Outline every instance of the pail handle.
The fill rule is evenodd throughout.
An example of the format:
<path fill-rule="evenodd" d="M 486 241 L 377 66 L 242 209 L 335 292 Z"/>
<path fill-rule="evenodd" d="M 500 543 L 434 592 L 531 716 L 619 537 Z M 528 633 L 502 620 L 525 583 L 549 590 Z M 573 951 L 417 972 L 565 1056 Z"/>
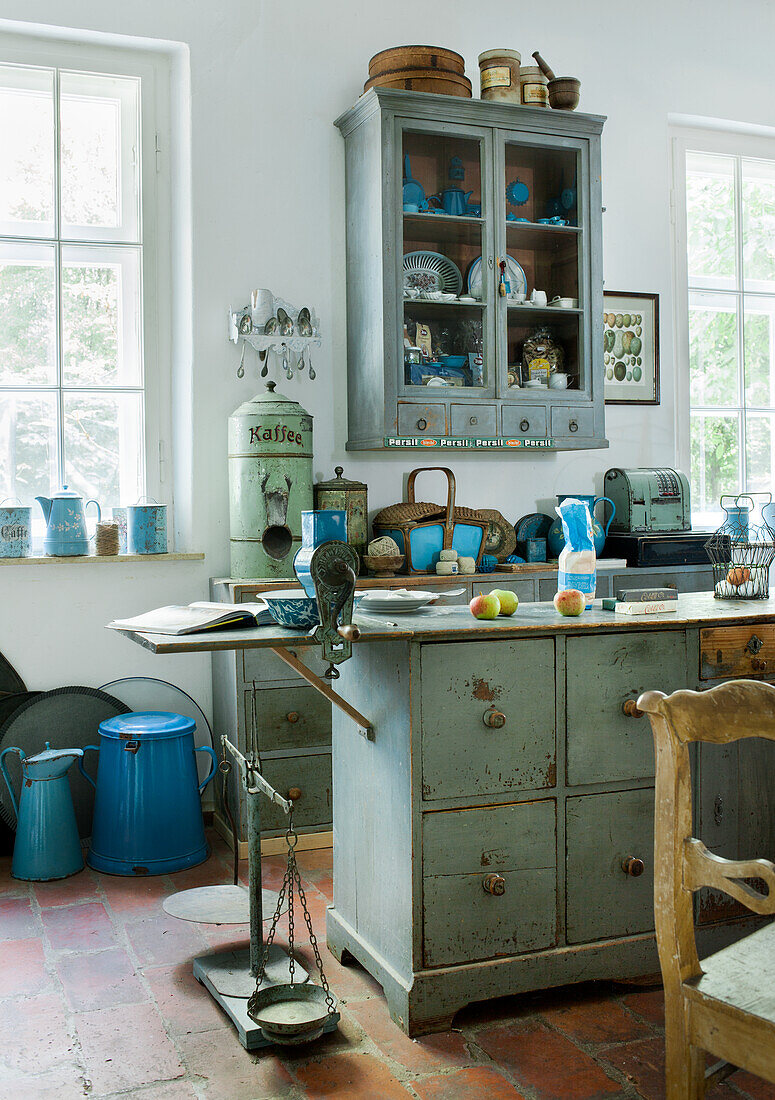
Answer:
<path fill-rule="evenodd" d="M 602 501 L 611 505 L 611 514 L 606 523 L 605 516 L 606 511 L 605 506 L 603 511 L 604 533 L 607 536 L 611 524 L 616 513 L 616 507 L 614 502 L 609 498 L 605 496 L 602 496 L 595 498 L 592 508 L 592 515 L 594 520 L 594 510 L 597 504 Z"/>
<path fill-rule="evenodd" d="M 218 766 L 218 759 L 213 749 L 209 746 L 196 747 L 194 752 L 206 752 L 210 754 L 213 764 L 210 772 L 198 788 L 199 794 L 202 794 L 205 788 L 212 779 Z"/>
<path fill-rule="evenodd" d="M 6 766 L 4 758 L 8 753 L 13 752 L 18 753 L 21 762 L 25 759 L 25 755 L 22 750 L 14 746 L 10 746 L 0 753 L 0 769 L 9 792 L 12 804 L 17 821 L 19 817 L 19 809 L 17 800 L 10 779 Z"/>
<path fill-rule="evenodd" d="M 96 782 L 85 770 L 84 765 L 85 753 L 89 750 L 99 752 L 99 746 L 88 745 L 83 748 L 83 756 L 79 758 L 78 763 L 79 770 L 85 779 L 96 789 Z"/>

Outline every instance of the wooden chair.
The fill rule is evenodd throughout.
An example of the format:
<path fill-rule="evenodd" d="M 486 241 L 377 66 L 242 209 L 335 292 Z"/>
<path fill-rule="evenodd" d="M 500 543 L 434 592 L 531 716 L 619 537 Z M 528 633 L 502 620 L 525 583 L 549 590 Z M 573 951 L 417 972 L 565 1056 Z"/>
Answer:
<path fill-rule="evenodd" d="M 689 744 L 696 741 L 723 744 L 752 736 L 775 740 L 775 688 L 763 683 L 737 680 L 703 692 L 680 690 L 668 697 L 656 690 L 644 693 L 636 706 L 650 716 L 656 749 L 655 878 L 655 925 L 665 998 L 666 1022 L 666 1076 L 668 1100 L 701 1100 L 708 1086 L 741 1067 L 775 1084 L 775 922 L 764 927 L 700 962 L 696 951 L 692 894 L 704 885 L 725 892 L 757 914 L 775 914 L 775 863 L 762 859 L 735 861 L 715 856 L 692 834 L 692 806 Z M 763 880 L 769 893 L 764 895 L 746 883 L 746 879 Z M 705 1051 L 723 1060 L 705 1071 Z"/>

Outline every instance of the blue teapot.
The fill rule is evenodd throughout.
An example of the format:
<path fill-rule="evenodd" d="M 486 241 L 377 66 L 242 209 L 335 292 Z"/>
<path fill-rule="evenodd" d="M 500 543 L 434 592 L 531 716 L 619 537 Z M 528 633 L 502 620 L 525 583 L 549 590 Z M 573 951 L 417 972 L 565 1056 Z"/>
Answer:
<path fill-rule="evenodd" d="M 461 188 L 448 188 L 439 194 L 429 196 L 429 201 L 437 203 L 439 208 L 443 209 L 446 214 L 457 216 L 465 216 L 468 212 L 468 201 L 473 191 L 464 192 Z"/>
<path fill-rule="evenodd" d="M 592 520 L 592 527 L 595 552 L 598 557 L 602 555 L 608 531 L 616 511 L 615 504 L 607 496 L 596 497 L 592 494 L 562 494 L 557 496 L 557 503 L 561 504 L 567 497 L 571 496 L 585 503 L 589 509 Z M 558 558 L 565 542 L 561 521 L 558 516 L 549 531 L 547 538 L 547 544 L 550 555 L 554 558 Z M 602 501 L 608 503 L 611 507 L 611 514 L 603 527 L 595 518 L 594 513 L 595 506 Z"/>
<path fill-rule="evenodd" d="M 47 527 L 44 543 L 44 551 L 47 556 L 83 556 L 89 554 L 89 540 L 86 524 L 86 509 L 91 503 L 97 507 L 97 521 L 101 520 L 100 504 L 95 500 L 88 500 L 85 506 L 83 500 L 75 491 L 69 491 L 66 484 L 62 490 L 50 498 L 39 496 L 35 498 L 41 507 Z"/>

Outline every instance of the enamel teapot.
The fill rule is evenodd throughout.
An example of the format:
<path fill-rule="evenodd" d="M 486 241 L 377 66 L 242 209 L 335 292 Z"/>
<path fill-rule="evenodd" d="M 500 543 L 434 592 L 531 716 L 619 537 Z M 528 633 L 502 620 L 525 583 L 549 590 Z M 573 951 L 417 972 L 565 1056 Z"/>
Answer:
<path fill-rule="evenodd" d="M 44 543 L 44 552 L 46 556 L 83 556 L 89 554 L 89 540 L 86 524 L 86 509 L 91 504 L 96 505 L 98 523 L 101 519 L 100 504 L 95 500 L 84 501 L 75 491 L 69 491 L 65 484 L 62 490 L 54 494 L 52 498 L 40 496 L 35 497 L 41 507 L 47 527 Z"/>

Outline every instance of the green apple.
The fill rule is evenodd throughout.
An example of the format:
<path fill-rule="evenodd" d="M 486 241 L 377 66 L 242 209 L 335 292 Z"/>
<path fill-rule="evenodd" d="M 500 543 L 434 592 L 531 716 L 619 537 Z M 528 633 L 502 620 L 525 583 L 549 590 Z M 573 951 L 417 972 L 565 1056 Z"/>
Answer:
<path fill-rule="evenodd" d="M 500 604 L 498 596 L 494 593 L 476 595 L 470 602 L 469 607 L 472 614 L 475 618 L 482 620 L 493 620 L 497 618 L 500 613 Z"/>
<path fill-rule="evenodd" d="M 510 616 L 515 613 L 519 605 L 519 601 L 517 596 L 514 592 L 507 590 L 493 589 L 488 595 L 497 597 L 500 605 L 499 615 L 503 616 Z"/>

